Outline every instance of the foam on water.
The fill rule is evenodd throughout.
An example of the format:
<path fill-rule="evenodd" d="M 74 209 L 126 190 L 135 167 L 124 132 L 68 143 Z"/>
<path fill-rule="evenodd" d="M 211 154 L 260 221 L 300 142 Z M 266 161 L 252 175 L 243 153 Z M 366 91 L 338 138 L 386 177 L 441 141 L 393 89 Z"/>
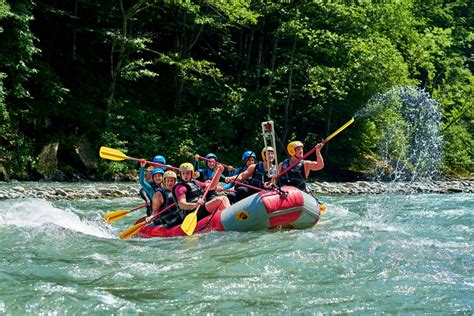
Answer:
<path fill-rule="evenodd" d="M 29 199 L 11 200 L 1 201 L 0 204 L 0 226 L 12 226 L 26 228 L 39 228 L 44 227 L 50 229 L 51 224 L 73 231 L 102 238 L 116 238 L 115 234 L 104 227 L 93 221 L 82 219 L 70 209 L 62 209 L 58 208 L 51 202 L 41 199 L 27 198 Z"/>
<path fill-rule="evenodd" d="M 379 161 L 377 165 L 378 171 L 374 176 L 374 180 L 389 179 L 395 181 L 410 181 L 431 179 L 439 175 L 438 171 L 442 158 L 442 147 L 443 141 L 440 131 L 441 118 L 440 103 L 435 100 L 425 91 L 419 88 L 411 87 L 396 87 L 385 93 L 374 96 L 365 108 L 361 109 L 354 117 L 367 119 L 375 124 L 378 134 L 382 136 L 378 141 L 376 153 Z"/>

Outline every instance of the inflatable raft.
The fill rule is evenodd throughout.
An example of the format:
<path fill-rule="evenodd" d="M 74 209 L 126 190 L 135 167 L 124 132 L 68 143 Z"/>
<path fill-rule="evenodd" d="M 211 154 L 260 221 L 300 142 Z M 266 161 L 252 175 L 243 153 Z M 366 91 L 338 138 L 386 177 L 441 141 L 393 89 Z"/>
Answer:
<path fill-rule="evenodd" d="M 273 229 L 277 228 L 290 229 L 302 229 L 314 226 L 318 221 L 320 217 L 320 205 L 316 199 L 310 195 L 294 187 L 285 186 L 278 190 L 262 191 L 254 194 L 236 203 L 225 209 L 198 221 L 197 226 L 194 233 L 202 233 L 210 231 L 238 231 L 242 232 Z M 148 224 L 141 228 L 137 236 L 144 238 L 182 236 L 186 235 L 179 225 L 169 228 Z"/>

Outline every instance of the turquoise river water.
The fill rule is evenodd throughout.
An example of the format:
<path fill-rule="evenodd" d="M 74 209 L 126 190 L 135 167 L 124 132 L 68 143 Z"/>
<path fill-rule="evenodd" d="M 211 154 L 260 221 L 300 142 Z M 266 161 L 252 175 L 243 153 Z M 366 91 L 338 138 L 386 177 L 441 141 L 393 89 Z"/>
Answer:
<path fill-rule="evenodd" d="M 101 216 L 107 212 L 132 208 L 142 203 L 139 198 L 130 198 L 47 202 L 40 199 L 17 199 L 0 201 L 0 313 L 13 315 L 36 314 L 60 315 L 69 314 L 259 314 L 375 314 L 385 313 L 416 314 L 474 314 L 474 194 L 430 195 L 371 195 L 320 197 L 328 207 L 319 224 L 310 229 L 284 231 L 239 233 L 235 232 L 214 232 L 198 236 L 149 240 L 131 239 L 123 241 L 117 238 L 118 234 L 130 226 L 143 211 L 138 211 L 111 225 L 104 224 Z"/>

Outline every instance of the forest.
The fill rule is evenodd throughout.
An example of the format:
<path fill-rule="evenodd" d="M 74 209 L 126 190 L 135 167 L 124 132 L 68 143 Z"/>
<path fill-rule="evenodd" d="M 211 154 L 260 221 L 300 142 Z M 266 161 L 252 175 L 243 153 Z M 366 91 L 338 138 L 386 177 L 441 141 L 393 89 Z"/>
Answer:
<path fill-rule="evenodd" d="M 133 157 L 149 159 L 158 154 L 164 155 L 172 166 L 191 160 L 194 154 L 216 153 L 220 161 L 239 167 L 243 151 L 253 150 L 259 155 L 262 148 L 261 121 L 275 121 L 278 157 L 286 158 L 286 143 L 300 139 L 308 150 L 365 108 L 377 96 L 398 87 L 413 87 L 428 94 L 438 103 L 441 116 L 439 130 L 443 138 L 441 166 L 442 175 L 468 176 L 474 173 L 474 78 L 473 74 L 474 16 L 474 0 L 435 1 L 407 0 L 384 2 L 360 1 L 355 2 L 231 0 L 227 1 L 89 0 L 0 0 L 0 182 L 11 179 L 26 180 L 51 179 L 58 169 L 66 178 L 99 180 L 122 179 L 136 172 L 136 164 L 129 162 L 112 162 L 98 158 L 99 146 L 115 148 Z M 316 176 L 331 180 L 361 179 L 370 174 L 379 160 L 378 148 L 387 125 L 402 126 L 400 114 L 382 107 L 381 111 L 361 118 L 326 145 L 322 152 L 327 166 Z M 40 153 L 50 144 L 57 158 L 53 162 L 53 170 L 40 172 Z M 87 163 L 77 158 L 77 148 L 85 143 L 95 155 Z"/>

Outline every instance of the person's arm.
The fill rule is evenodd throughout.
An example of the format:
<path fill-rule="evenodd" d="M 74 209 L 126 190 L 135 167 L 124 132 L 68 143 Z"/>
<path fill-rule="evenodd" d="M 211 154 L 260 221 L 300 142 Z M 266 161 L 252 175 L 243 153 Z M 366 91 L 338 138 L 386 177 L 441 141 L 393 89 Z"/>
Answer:
<path fill-rule="evenodd" d="M 225 181 L 227 183 L 234 181 L 238 181 L 240 182 L 252 176 L 254 172 L 256 164 L 253 164 L 249 166 L 247 170 L 243 172 L 238 175 L 233 176 L 229 177 L 226 178 Z"/>
<path fill-rule="evenodd" d="M 154 193 L 155 193 L 153 188 L 151 186 L 145 179 L 145 166 L 146 162 L 143 160 L 144 161 L 140 161 L 140 166 L 141 164 L 139 175 L 139 182 L 142 188 L 145 190 L 149 197 L 153 197 Z"/>
<path fill-rule="evenodd" d="M 180 186 L 176 188 L 175 193 L 176 191 L 177 202 L 179 206 L 180 209 L 189 211 L 192 210 L 196 209 L 199 204 L 203 204 L 203 203 L 202 199 L 200 199 L 196 202 L 187 202 L 186 197 L 187 188 L 185 186 L 181 185 Z"/>
<path fill-rule="evenodd" d="M 320 170 L 324 168 L 324 161 L 320 151 L 324 145 L 323 143 L 319 143 L 316 147 L 316 161 L 304 161 L 304 165 L 305 177 L 306 179 L 311 171 L 316 171 Z"/>

